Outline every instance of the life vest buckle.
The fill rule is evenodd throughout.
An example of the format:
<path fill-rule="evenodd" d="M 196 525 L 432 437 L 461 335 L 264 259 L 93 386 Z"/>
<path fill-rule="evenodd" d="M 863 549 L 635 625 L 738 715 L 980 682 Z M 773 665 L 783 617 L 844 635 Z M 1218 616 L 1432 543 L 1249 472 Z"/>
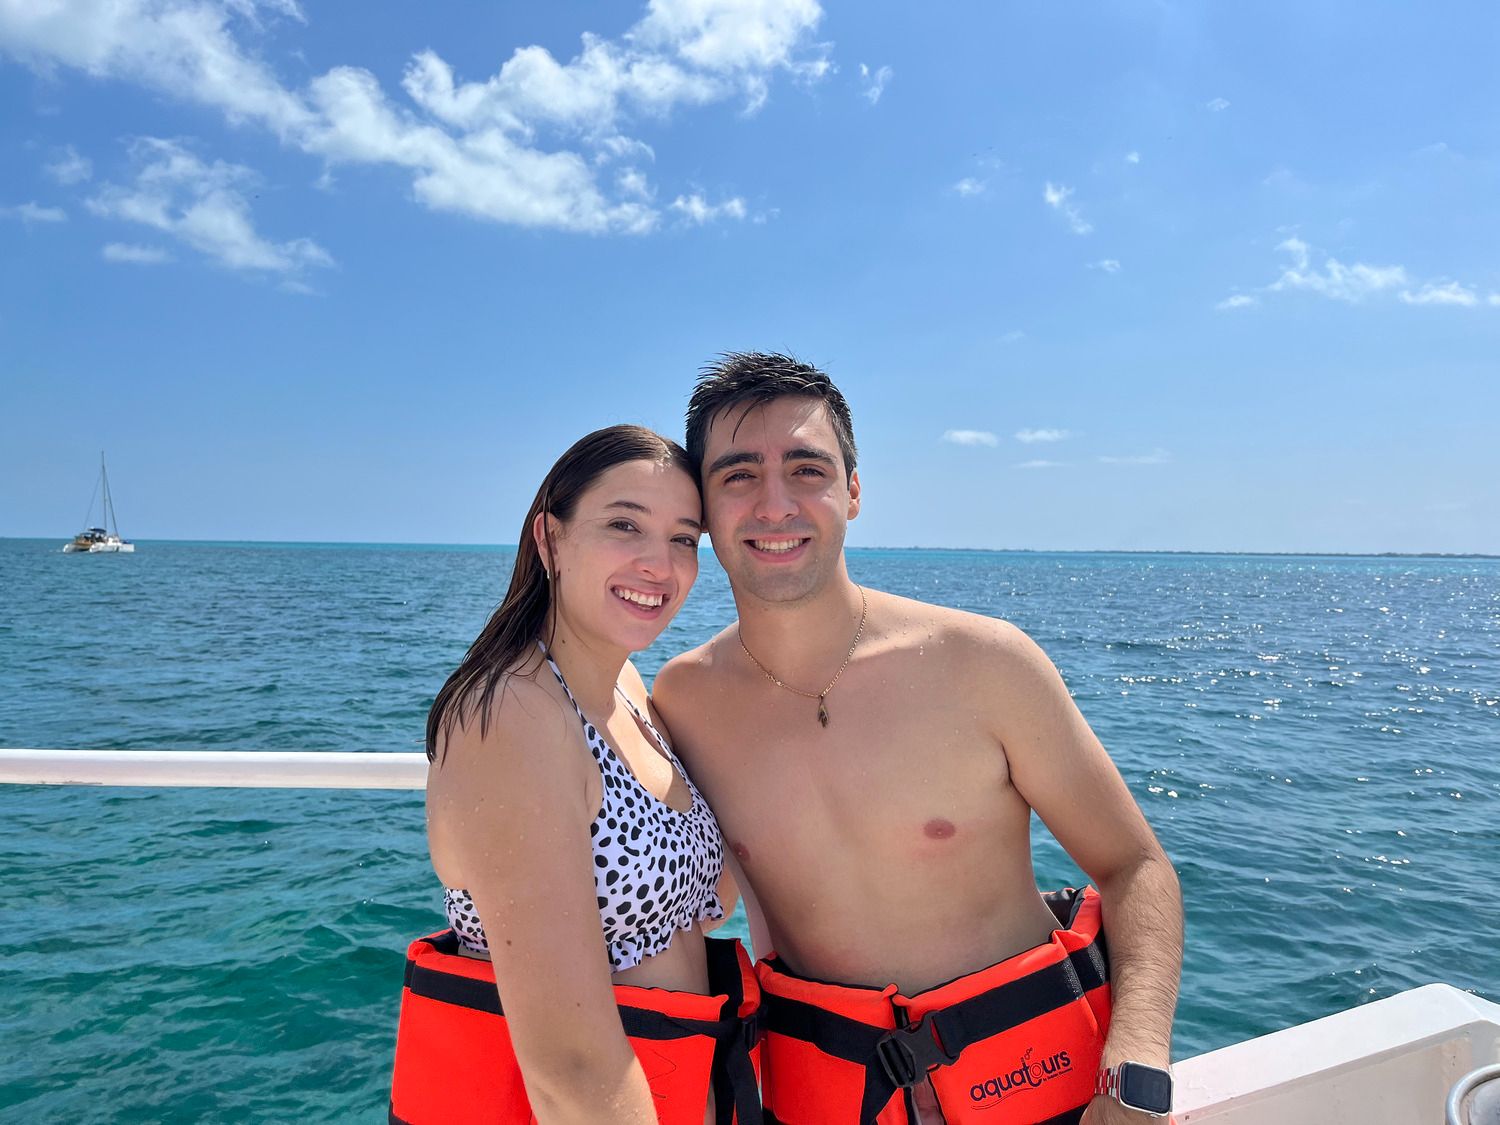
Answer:
<path fill-rule="evenodd" d="M 740 1019 L 740 1034 L 744 1049 L 753 1050 L 761 1040 L 763 1027 L 763 1010 L 758 1007 L 753 1013 Z"/>
<path fill-rule="evenodd" d="M 876 1050 L 877 1058 L 890 1081 L 899 1088 L 910 1088 L 925 1080 L 930 1069 L 956 1062 L 958 1055 L 949 1053 L 939 1039 L 934 1026 L 929 1026 L 926 1017 L 914 1023 L 888 1032 L 877 1041 Z"/>

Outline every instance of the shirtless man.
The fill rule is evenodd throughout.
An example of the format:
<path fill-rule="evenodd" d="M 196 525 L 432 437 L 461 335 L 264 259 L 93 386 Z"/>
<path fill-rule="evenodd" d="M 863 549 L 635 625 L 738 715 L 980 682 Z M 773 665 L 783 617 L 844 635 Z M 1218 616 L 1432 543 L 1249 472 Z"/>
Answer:
<path fill-rule="evenodd" d="M 1012 624 L 859 587 L 848 576 L 843 551 L 847 522 L 860 512 L 861 493 L 848 405 L 826 375 L 785 356 L 730 355 L 701 377 L 688 411 L 687 448 L 699 467 L 712 545 L 732 584 L 739 620 L 702 646 L 672 660 L 655 680 L 653 699 L 692 775 L 711 802 L 738 865 L 757 952 L 777 951 L 760 969 L 767 996 L 764 1089 L 768 1121 L 794 1125 L 1075 1122 L 1091 1125 L 1143 1125 L 1169 1108 L 1171 1028 L 1181 963 L 1182 909 L 1176 874 L 1118 773 L 1043 651 Z M 1049 906 L 1036 886 L 1028 837 L 1034 811 L 1099 891 Z M 1108 960 L 1097 937 L 1101 906 Z"/>

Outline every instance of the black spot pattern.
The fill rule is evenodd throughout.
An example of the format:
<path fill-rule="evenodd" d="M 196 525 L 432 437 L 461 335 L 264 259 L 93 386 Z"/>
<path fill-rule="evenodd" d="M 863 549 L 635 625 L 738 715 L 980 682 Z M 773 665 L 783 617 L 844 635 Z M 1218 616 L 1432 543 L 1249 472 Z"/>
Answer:
<path fill-rule="evenodd" d="M 622 690 L 619 695 L 687 782 L 692 798 L 689 809 L 679 813 L 647 791 L 583 715 L 556 666 L 549 658 L 549 665 L 578 712 L 592 754 L 602 771 L 603 801 L 590 830 L 594 852 L 596 897 L 611 970 L 621 972 L 668 948 L 678 930 L 690 928 L 695 922 L 722 918 L 725 914 L 716 892 L 723 865 L 723 842 L 717 822 L 705 801 L 661 735 Z M 489 950 L 476 909 L 467 890 L 445 888 L 445 908 L 452 928 L 465 946 L 479 953 Z"/>

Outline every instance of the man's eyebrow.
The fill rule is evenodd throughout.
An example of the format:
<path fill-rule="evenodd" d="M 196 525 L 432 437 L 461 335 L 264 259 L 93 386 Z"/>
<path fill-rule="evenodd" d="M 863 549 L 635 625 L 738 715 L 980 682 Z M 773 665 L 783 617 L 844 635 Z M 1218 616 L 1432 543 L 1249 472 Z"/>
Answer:
<path fill-rule="evenodd" d="M 811 460 L 825 463 L 831 466 L 835 464 L 834 458 L 827 452 L 813 447 L 803 447 L 786 451 L 783 457 L 783 463 L 804 460 Z"/>
<path fill-rule="evenodd" d="M 605 505 L 605 510 L 622 509 L 649 515 L 652 510 L 647 506 L 635 501 L 620 499 L 611 502 Z M 702 526 L 700 522 L 686 517 L 680 517 L 677 522 L 685 525 L 698 532 L 702 532 Z"/>
<path fill-rule="evenodd" d="M 748 451 L 735 451 L 731 450 L 718 458 L 708 467 L 707 474 L 711 475 L 725 468 L 741 464 L 763 464 L 763 458 L 761 454 Z"/>

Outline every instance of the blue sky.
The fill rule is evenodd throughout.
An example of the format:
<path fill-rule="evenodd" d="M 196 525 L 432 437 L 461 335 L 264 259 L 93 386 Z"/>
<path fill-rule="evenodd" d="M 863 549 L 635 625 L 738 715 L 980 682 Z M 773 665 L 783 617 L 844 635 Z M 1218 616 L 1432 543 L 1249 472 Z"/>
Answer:
<path fill-rule="evenodd" d="M 853 402 L 866 496 L 852 544 L 1047 548 L 1500 552 L 1500 389 L 1500 80 L 1493 60 L 1500 14 L 1492 5 L 823 3 L 812 0 L 657 0 L 651 4 L 323 5 L 284 0 L 0 0 L 0 536 L 67 536 L 80 525 L 103 447 L 126 537 L 510 543 L 541 473 L 573 438 L 604 423 L 638 420 L 676 436 L 694 371 L 720 350 L 788 350 L 831 371 Z"/>

